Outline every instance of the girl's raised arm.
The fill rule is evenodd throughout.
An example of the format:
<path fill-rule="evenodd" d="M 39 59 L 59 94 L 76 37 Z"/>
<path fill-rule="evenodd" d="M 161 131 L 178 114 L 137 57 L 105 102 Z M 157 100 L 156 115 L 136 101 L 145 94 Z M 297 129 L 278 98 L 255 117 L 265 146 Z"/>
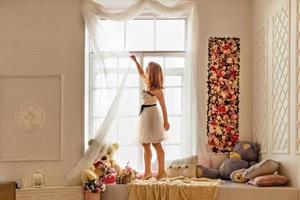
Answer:
<path fill-rule="evenodd" d="M 147 78 L 145 73 L 142 67 L 138 62 L 135 55 L 132 55 L 130 56 L 131 58 L 135 63 L 139 74 L 142 79 L 146 84 L 147 82 Z"/>

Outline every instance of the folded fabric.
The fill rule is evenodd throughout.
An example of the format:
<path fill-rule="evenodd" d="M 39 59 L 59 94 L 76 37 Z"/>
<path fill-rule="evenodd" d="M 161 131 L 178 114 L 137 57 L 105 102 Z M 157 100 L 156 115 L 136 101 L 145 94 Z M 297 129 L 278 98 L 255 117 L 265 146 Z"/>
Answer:
<path fill-rule="evenodd" d="M 166 178 L 162 179 L 158 181 L 154 179 L 150 179 L 145 181 L 141 180 L 135 180 L 129 184 L 129 193 L 128 200 L 139 200 L 143 199 L 160 200 L 184 200 L 182 199 L 189 200 L 215 200 L 218 192 L 218 187 L 222 182 L 218 179 L 196 178 L 190 178 L 179 176 L 180 177 Z"/>
<path fill-rule="evenodd" d="M 172 177 L 183 176 L 192 178 L 196 178 L 196 170 L 198 161 L 198 157 L 196 156 L 193 156 L 185 158 L 181 159 L 178 159 L 173 161 L 167 166 L 166 171 L 168 177 Z"/>
<path fill-rule="evenodd" d="M 288 181 L 289 179 L 286 177 L 281 175 L 275 174 L 269 174 L 271 175 L 267 175 L 259 176 L 255 178 L 250 180 L 248 183 L 249 184 L 260 187 L 274 186 L 278 186 L 285 185 Z"/>
<path fill-rule="evenodd" d="M 257 164 L 254 165 L 246 170 L 243 174 L 243 178 L 251 179 L 256 177 L 259 176 L 263 175 L 272 174 L 277 171 L 278 171 L 280 167 L 280 163 L 276 161 L 269 159 L 267 159 L 262 161 Z"/>
<path fill-rule="evenodd" d="M 233 171 L 230 175 L 231 182 L 232 181 L 238 183 L 245 183 L 249 180 L 245 178 L 244 179 L 243 174 L 246 169 L 238 169 L 240 170 Z"/>

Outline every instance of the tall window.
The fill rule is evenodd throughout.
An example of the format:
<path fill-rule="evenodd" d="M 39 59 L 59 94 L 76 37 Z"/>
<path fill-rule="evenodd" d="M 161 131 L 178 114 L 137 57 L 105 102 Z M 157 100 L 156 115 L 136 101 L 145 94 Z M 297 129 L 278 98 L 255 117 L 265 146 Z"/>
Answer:
<path fill-rule="evenodd" d="M 163 68 L 165 79 L 165 97 L 171 129 L 169 131 L 170 138 L 164 144 L 167 160 L 179 157 L 180 152 L 181 130 L 183 80 L 185 63 L 186 27 L 186 19 L 137 19 L 126 22 L 115 22 L 107 20 L 102 20 L 101 22 L 107 32 L 116 40 L 118 44 L 122 44 L 121 48 L 125 49 L 136 55 L 144 68 L 152 61 L 159 63 Z M 143 152 L 140 145 L 136 143 L 134 135 L 137 130 L 137 123 L 140 106 L 140 95 L 143 88 L 143 84 L 139 77 L 136 69 L 133 64 L 128 75 L 127 85 L 124 91 L 125 102 L 131 102 L 129 106 L 121 102 L 121 110 L 112 134 L 110 134 L 110 140 L 118 142 L 121 145 L 116 158 L 123 166 L 129 161 L 130 165 L 138 169 L 142 169 L 143 159 Z M 103 97 L 109 97 L 113 98 L 116 93 L 118 86 L 122 78 L 117 72 L 126 67 L 131 60 L 127 58 L 114 59 L 108 58 L 104 60 L 107 67 L 108 78 L 104 79 L 100 73 L 98 68 L 94 62 L 90 62 L 90 80 L 89 129 L 89 133 L 95 133 L 99 125 L 104 120 L 103 112 L 109 109 L 110 102 L 105 102 Z M 115 87 L 107 87 L 106 82 L 108 81 Z M 90 57 L 92 58 L 93 54 L 91 50 Z M 93 134 L 88 136 L 92 138 Z"/>

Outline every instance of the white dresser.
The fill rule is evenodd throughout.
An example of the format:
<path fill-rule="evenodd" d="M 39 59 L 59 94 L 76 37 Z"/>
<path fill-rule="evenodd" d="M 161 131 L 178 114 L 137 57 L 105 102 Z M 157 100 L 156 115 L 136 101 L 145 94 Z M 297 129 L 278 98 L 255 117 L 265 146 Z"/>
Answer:
<path fill-rule="evenodd" d="M 80 186 L 47 186 L 49 187 L 37 188 L 29 188 L 17 189 L 16 192 L 16 199 L 19 200 L 83 200 L 82 190 Z"/>

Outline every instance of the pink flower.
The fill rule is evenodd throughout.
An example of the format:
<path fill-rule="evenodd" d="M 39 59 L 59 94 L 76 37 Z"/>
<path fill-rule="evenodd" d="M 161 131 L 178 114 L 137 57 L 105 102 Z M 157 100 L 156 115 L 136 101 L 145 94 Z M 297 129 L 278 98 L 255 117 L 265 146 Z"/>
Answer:
<path fill-rule="evenodd" d="M 237 114 L 232 114 L 231 117 L 232 120 L 236 120 L 238 118 Z"/>

